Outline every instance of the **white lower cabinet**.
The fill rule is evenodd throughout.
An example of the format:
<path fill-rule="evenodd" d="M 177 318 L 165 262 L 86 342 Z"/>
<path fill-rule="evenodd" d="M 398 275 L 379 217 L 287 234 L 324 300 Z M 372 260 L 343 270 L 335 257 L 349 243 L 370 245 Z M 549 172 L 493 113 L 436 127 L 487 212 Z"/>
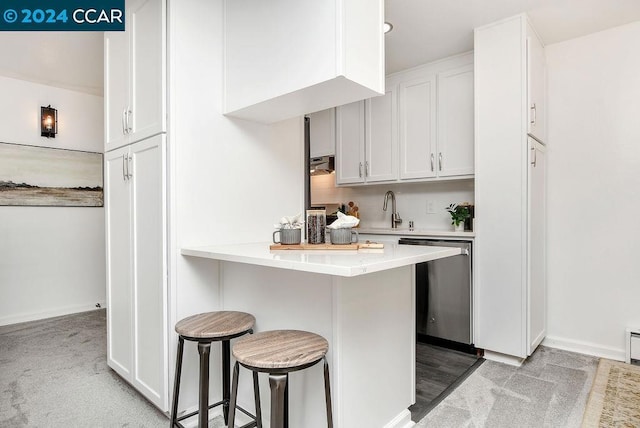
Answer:
<path fill-rule="evenodd" d="M 165 135 L 161 134 L 109 152 L 105 153 L 105 195 L 107 262 L 107 364 L 161 410 L 168 411 L 168 348 L 166 328 L 167 324 L 166 236 L 165 181 Z"/>

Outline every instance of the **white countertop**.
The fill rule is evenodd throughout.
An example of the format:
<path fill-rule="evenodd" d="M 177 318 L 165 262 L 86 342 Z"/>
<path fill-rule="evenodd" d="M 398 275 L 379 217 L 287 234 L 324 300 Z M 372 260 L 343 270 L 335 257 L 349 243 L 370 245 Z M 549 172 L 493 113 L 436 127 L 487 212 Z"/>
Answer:
<path fill-rule="evenodd" d="M 395 229 L 389 228 L 373 228 L 361 227 L 356 229 L 359 233 L 366 234 L 394 235 L 405 236 L 445 237 L 456 238 L 465 238 L 470 239 L 475 237 L 475 232 L 470 231 L 460 232 L 456 232 L 452 230 L 439 230 L 419 229 L 415 229 L 411 231 L 407 228 L 399 228 Z"/>
<path fill-rule="evenodd" d="M 187 247 L 180 249 L 183 255 L 278 268 L 347 277 L 351 277 L 457 255 L 461 253 L 459 248 L 432 247 L 426 246 L 399 245 L 392 242 L 384 242 L 385 248 L 381 250 L 364 249 L 360 250 L 270 250 L 268 241 L 258 243 L 234 244 L 215 246 L 193 247 Z"/>

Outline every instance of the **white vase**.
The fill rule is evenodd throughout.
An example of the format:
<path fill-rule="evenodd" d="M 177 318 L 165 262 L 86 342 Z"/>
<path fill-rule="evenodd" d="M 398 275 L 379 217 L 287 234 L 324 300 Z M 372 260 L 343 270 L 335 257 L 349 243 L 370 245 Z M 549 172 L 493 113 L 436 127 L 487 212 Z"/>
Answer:
<path fill-rule="evenodd" d="M 463 232 L 464 230 L 464 222 L 461 222 L 457 225 L 454 224 L 454 231 L 457 232 Z"/>

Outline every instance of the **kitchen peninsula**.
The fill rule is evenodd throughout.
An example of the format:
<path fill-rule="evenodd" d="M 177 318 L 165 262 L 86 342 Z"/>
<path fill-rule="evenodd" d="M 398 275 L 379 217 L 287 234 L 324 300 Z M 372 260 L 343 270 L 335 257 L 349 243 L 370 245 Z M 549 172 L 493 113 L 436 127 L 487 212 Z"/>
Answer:
<path fill-rule="evenodd" d="M 248 311 L 256 317 L 256 331 L 276 329 L 294 329 L 307 330 L 324 336 L 329 341 L 329 359 L 335 428 L 361 427 L 405 428 L 413 425 L 408 408 L 415 400 L 415 275 L 414 264 L 461 254 L 458 248 L 404 246 L 386 241 L 384 250 L 313 250 L 269 251 L 269 243 L 260 243 L 182 248 L 182 255 L 216 260 L 219 265 L 220 300 L 222 309 Z M 322 368 L 319 367 L 290 375 L 290 426 L 326 427 L 322 381 Z M 251 377 L 247 371 L 241 371 L 238 401 L 242 407 L 253 408 Z M 261 382 L 264 421 L 268 421 L 269 390 L 265 377 Z"/>

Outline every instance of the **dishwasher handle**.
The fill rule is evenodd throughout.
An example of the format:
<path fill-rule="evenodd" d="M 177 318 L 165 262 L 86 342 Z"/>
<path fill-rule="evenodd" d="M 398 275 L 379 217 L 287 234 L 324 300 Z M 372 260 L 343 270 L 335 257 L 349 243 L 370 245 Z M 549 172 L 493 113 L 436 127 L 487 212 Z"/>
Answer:
<path fill-rule="evenodd" d="M 413 245 L 430 246 L 434 246 L 460 248 L 461 250 L 461 254 L 468 256 L 470 255 L 471 246 L 471 242 L 467 241 L 443 240 L 437 240 L 417 238 L 399 238 L 399 244 L 404 245 Z"/>

